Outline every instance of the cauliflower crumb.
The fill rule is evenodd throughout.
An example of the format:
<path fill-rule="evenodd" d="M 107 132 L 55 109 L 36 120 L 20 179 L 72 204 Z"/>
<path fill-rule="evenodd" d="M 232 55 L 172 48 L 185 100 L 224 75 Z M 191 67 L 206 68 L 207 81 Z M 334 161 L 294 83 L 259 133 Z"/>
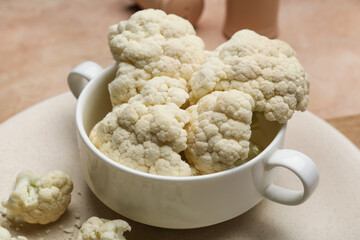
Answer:
<path fill-rule="evenodd" d="M 62 225 L 59 225 L 59 229 L 63 232 L 68 234 L 73 233 L 74 233 L 75 229 L 72 227 L 66 227 Z"/>
<path fill-rule="evenodd" d="M 11 220 L 20 221 L 24 221 L 30 223 L 34 223 L 45 224 L 56 221 L 66 211 L 71 199 L 71 192 L 73 188 L 73 184 L 71 178 L 66 174 L 60 171 L 52 171 L 41 178 L 39 178 L 33 174 L 30 170 L 20 172 L 16 179 L 16 185 L 14 190 L 9 196 L 8 200 L 2 202 L 2 204 L 7 210 L 6 217 Z"/>
<path fill-rule="evenodd" d="M 27 240 L 27 238 L 22 236 L 15 237 L 11 237 L 11 235 L 9 231 L 7 229 L 0 226 L 0 240 Z"/>
<path fill-rule="evenodd" d="M 75 212 L 74 215 L 75 218 L 78 219 L 81 217 L 79 212 Z"/>
<path fill-rule="evenodd" d="M 205 62 L 199 71 L 195 73 L 189 81 L 189 85 L 191 89 L 190 96 L 190 103 L 194 104 L 202 97 L 214 91 L 226 91 L 232 89 L 236 89 L 242 91 L 251 95 L 255 101 L 255 111 L 264 112 L 265 118 L 270 121 L 277 121 L 282 124 L 292 117 L 294 110 L 304 111 L 308 105 L 309 82 L 307 75 L 299 62 L 293 49 L 286 43 L 280 40 L 271 40 L 252 31 L 248 30 L 241 30 L 233 35 L 231 39 L 217 48 Z"/>
<path fill-rule="evenodd" d="M 191 77 L 194 72 L 198 70 L 205 59 L 204 44 L 202 40 L 197 36 L 193 27 L 187 20 L 172 14 L 167 14 L 161 10 L 147 9 L 134 13 L 128 20 L 122 21 L 118 24 L 112 25 L 109 29 L 108 38 L 110 49 L 114 58 L 118 64 L 118 69 L 115 80 L 109 84 L 109 89 L 111 100 L 113 106 L 128 102 L 129 99 L 139 93 L 147 81 L 155 77 L 161 76 L 165 76 L 177 79 L 186 86 L 187 82 Z"/>
<path fill-rule="evenodd" d="M 74 224 L 75 227 L 79 229 L 80 229 L 81 225 L 81 221 L 78 219 L 77 219 Z"/>
<path fill-rule="evenodd" d="M 74 231 L 75 231 L 73 227 L 69 227 L 61 229 L 63 232 L 69 234 L 70 233 L 74 233 Z"/>
<path fill-rule="evenodd" d="M 1 204 L 0 207 L 0 213 L 2 216 L 6 216 L 6 208 L 4 208 Z"/>
<path fill-rule="evenodd" d="M 254 106 L 253 98 L 249 95 L 240 91 L 235 90 L 231 90 L 226 92 L 222 92 L 216 91 L 209 94 L 200 99 L 197 104 L 192 106 L 187 109 L 190 113 L 190 121 L 186 128 L 188 132 L 188 147 L 185 151 L 185 155 L 188 161 L 194 165 L 200 172 L 200 174 L 207 174 L 222 171 L 236 166 L 236 162 L 244 160 L 248 157 L 251 133 L 250 125 L 252 120 L 252 113 Z"/>
<path fill-rule="evenodd" d="M 101 121 L 94 127 L 90 134 L 90 139 L 97 148 L 107 156 L 117 162 L 128 167 L 144 172 L 160 175 L 173 176 L 188 176 L 192 174 L 191 169 L 187 163 L 181 159 L 180 152 L 186 149 L 187 133 L 184 129 L 185 124 L 189 122 L 189 116 L 187 112 L 181 109 L 173 103 L 165 105 L 146 106 L 140 102 L 134 101 L 135 102 L 120 105 L 116 107 Z"/>
<path fill-rule="evenodd" d="M 126 240 L 123 235 L 125 231 L 131 231 L 131 228 L 127 222 L 122 220 L 109 220 L 96 217 L 90 217 L 87 221 L 83 223 L 78 233 L 77 240 Z"/>

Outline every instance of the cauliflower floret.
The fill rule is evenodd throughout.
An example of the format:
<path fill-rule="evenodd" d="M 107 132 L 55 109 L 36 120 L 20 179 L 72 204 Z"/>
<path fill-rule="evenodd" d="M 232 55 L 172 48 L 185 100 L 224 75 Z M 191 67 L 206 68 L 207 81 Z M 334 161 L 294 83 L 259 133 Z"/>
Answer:
<path fill-rule="evenodd" d="M 11 220 L 22 221 L 35 224 L 45 224 L 56 221 L 66 210 L 71 200 L 71 192 L 73 188 L 73 184 L 71 178 L 66 174 L 58 170 L 49 172 L 44 177 L 39 178 L 33 174 L 30 170 L 20 172 L 16 179 L 16 185 L 14 190 L 10 195 L 8 200 L 1 203 L 7 210 L 6 217 Z"/>
<path fill-rule="evenodd" d="M 10 232 L 6 229 L 0 226 L 0 240 L 27 240 L 27 238 L 22 236 L 15 237 L 11 237 L 11 236 Z"/>
<path fill-rule="evenodd" d="M 6 229 L 0 226 L 0 239 L 3 240 L 11 240 L 11 236 L 10 232 Z"/>
<path fill-rule="evenodd" d="M 77 240 L 125 240 L 123 233 L 126 231 L 131 231 L 131 228 L 127 222 L 122 220 L 109 220 L 96 217 L 90 217 L 87 221 L 83 223 L 78 233 Z"/>
<path fill-rule="evenodd" d="M 248 30 L 242 30 L 233 35 L 231 39 L 217 48 L 213 54 L 208 58 L 199 71 L 195 73 L 189 81 L 190 93 L 190 103 L 194 104 L 202 97 L 214 91 L 224 91 L 232 89 L 243 91 L 251 95 L 255 101 L 255 111 L 263 112 L 267 120 L 283 123 L 292 117 L 294 110 L 304 111 L 308 105 L 309 82 L 308 78 L 303 68 L 299 62 L 293 49 L 285 42 L 278 40 L 271 40 L 252 31 Z"/>
<path fill-rule="evenodd" d="M 130 99 L 129 103 L 136 101 L 142 102 L 144 105 L 149 106 L 160 105 L 164 105 L 168 103 L 174 103 L 180 107 L 188 100 L 189 96 L 188 91 L 186 87 L 186 81 L 182 79 L 182 80 L 172 78 L 168 77 L 156 77 L 146 82 L 140 93 Z"/>
<path fill-rule="evenodd" d="M 189 116 L 187 112 L 181 109 L 173 103 L 163 105 L 147 106 L 140 102 L 134 100 L 134 102 L 123 104 L 115 107 L 103 120 L 96 124 L 90 134 L 90 139 L 97 148 L 107 156 L 117 162 L 128 167 L 141 171 L 158 175 L 179 176 L 188 176 L 192 174 L 191 169 L 187 163 L 181 159 L 180 152 L 186 149 L 187 133 L 184 129 L 185 124 L 189 122 Z"/>
<path fill-rule="evenodd" d="M 254 106 L 254 99 L 249 95 L 240 91 L 234 90 L 230 90 L 225 92 L 216 91 L 209 94 L 200 99 L 197 104 L 192 106 L 187 109 L 190 114 L 190 121 L 186 128 L 188 135 L 188 147 L 185 151 L 185 155 L 188 161 L 194 165 L 202 174 L 214 173 L 235 167 L 239 161 L 243 161 L 248 158 L 251 133 L 250 123 L 251 124 Z"/>
<path fill-rule="evenodd" d="M 161 10 L 147 9 L 135 13 L 127 20 L 114 25 L 109 28 L 108 38 L 110 49 L 114 58 L 118 64 L 118 70 L 116 74 L 116 78 L 109 84 L 109 89 L 111 100 L 113 106 L 128 102 L 129 99 L 139 93 L 147 81 L 157 76 L 167 76 L 179 80 L 186 87 L 188 81 L 196 70 L 198 70 L 205 59 L 204 44 L 202 40 L 197 36 L 193 27 L 187 20 L 172 14 L 167 14 Z"/>

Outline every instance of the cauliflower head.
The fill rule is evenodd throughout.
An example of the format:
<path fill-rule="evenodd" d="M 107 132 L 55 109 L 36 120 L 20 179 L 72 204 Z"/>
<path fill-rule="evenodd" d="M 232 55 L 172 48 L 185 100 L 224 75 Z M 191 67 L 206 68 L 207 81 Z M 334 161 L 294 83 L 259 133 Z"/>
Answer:
<path fill-rule="evenodd" d="M 191 106 L 187 109 L 190 114 L 190 121 L 186 128 L 188 135 L 188 147 L 185 151 L 185 155 L 188 161 L 193 164 L 195 168 L 199 170 L 200 174 L 207 174 L 221 171 L 235 167 L 239 161 L 243 161 L 248 157 L 249 151 L 251 133 L 251 129 L 250 125 L 252 121 L 253 110 L 255 105 L 253 99 L 250 95 L 240 91 L 234 90 L 230 90 L 225 92 L 217 91 L 211 93 L 201 98 L 196 105 Z"/>
<path fill-rule="evenodd" d="M 116 77 L 108 86 L 113 110 L 93 128 L 89 136 L 91 141 L 100 151 L 113 160 L 128 167 L 147 173 L 170 176 L 187 176 L 212 173 L 235 167 L 256 156 L 261 150 L 251 139 L 251 127 L 253 112 L 264 114 L 266 120 L 284 123 L 291 118 L 295 110 L 305 111 L 308 103 L 309 81 L 294 51 L 287 43 L 279 40 L 270 40 L 249 30 L 239 31 L 228 41 L 218 47 L 215 51 L 205 53 L 203 40 L 196 36 L 193 26 L 186 20 L 172 14 L 168 15 L 161 10 L 147 9 L 134 14 L 127 20 L 109 27 L 108 38 L 109 46 L 117 65 Z"/>
<path fill-rule="evenodd" d="M 136 95 L 129 100 L 129 104 L 136 101 L 141 102 L 146 106 L 163 105 L 170 103 L 175 103 L 180 108 L 187 101 L 189 97 L 188 90 L 186 87 L 186 81 L 172 78 L 168 77 L 156 77 L 146 82 L 140 93 Z"/>
<path fill-rule="evenodd" d="M 27 240 L 27 238 L 22 236 L 15 237 L 11 237 L 11 235 L 9 231 L 7 229 L 0 226 L 0 239 L 3 240 Z"/>
<path fill-rule="evenodd" d="M 100 151 L 113 160 L 123 165 L 140 171 L 159 175 L 178 176 L 188 176 L 192 174 L 192 170 L 186 162 L 181 159 L 180 152 L 186 149 L 187 145 L 187 133 L 183 127 L 189 122 L 189 116 L 187 112 L 181 109 L 174 103 L 163 105 L 147 106 L 140 102 L 136 101 L 114 107 L 112 112 L 108 113 L 105 118 L 95 125 L 91 132 L 89 137 L 92 142 Z"/>
<path fill-rule="evenodd" d="M 214 91 L 226 91 L 232 89 L 240 90 L 251 95 L 255 101 L 255 111 L 263 112 L 267 120 L 283 123 L 292 117 L 294 110 L 304 111 L 308 105 L 309 82 L 307 75 L 299 62 L 293 49 L 286 43 L 280 40 L 271 40 L 250 30 L 242 30 L 234 34 L 231 39 L 217 48 L 204 63 L 199 71 L 195 73 L 189 81 L 190 93 L 190 103 L 194 104 L 202 97 Z"/>
<path fill-rule="evenodd" d="M 203 41 L 197 36 L 193 27 L 187 20 L 172 14 L 167 14 L 161 10 L 147 9 L 135 13 L 129 19 L 109 27 L 108 39 L 111 52 L 118 65 L 116 77 L 109 85 L 109 89 L 112 105 L 115 106 L 123 103 L 127 103 L 130 98 L 138 94 L 144 86 L 147 81 L 158 76 L 165 76 L 180 80 L 185 86 L 195 71 L 199 69 L 205 58 L 204 47 Z"/>
<path fill-rule="evenodd" d="M 14 190 L 9 196 L 8 200 L 2 202 L 2 204 L 7 210 L 6 216 L 8 219 L 22 221 L 35 224 L 46 224 L 58 220 L 60 217 L 66 210 L 71 200 L 71 194 L 73 187 L 72 179 L 66 174 L 58 170 L 52 171 L 40 178 L 30 171 L 26 170 L 19 173 L 16 179 L 16 185 Z"/>
<path fill-rule="evenodd" d="M 83 223 L 78 233 L 77 240 L 125 240 L 123 233 L 126 231 L 131 231 L 131 228 L 127 222 L 122 220 L 109 220 L 96 217 L 90 217 L 87 221 Z"/>

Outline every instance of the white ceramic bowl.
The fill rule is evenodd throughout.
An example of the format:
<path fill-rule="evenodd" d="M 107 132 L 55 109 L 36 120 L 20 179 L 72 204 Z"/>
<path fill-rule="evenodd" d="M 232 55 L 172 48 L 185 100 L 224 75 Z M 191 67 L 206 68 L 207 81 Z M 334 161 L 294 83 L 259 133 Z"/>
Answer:
<path fill-rule="evenodd" d="M 247 211 L 256 205 L 264 198 L 283 204 L 294 205 L 304 202 L 312 193 L 318 184 L 319 176 L 317 168 L 313 161 L 305 155 L 297 151 L 281 149 L 284 141 L 286 126 L 260 119 L 258 124 L 266 124 L 265 130 L 260 131 L 254 130 L 252 138 L 260 145 L 267 148 L 251 161 L 238 167 L 225 171 L 208 175 L 185 177 L 158 176 L 137 171 L 121 165 L 102 154 L 91 142 L 88 137 L 92 127 L 106 115 L 111 109 L 110 99 L 107 86 L 114 78 L 117 66 L 113 65 L 104 70 L 94 62 L 84 62 L 72 70 L 68 77 L 69 87 L 77 98 L 80 93 L 76 110 L 76 119 L 79 149 L 83 175 L 93 193 L 106 205 L 123 216 L 142 223 L 154 226 L 177 229 L 196 228 L 219 223 L 235 217 Z M 303 187 L 303 191 L 293 191 L 274 184 L 277 167 L 283 167 L 293 172 L 301 180 Z M 84 81 L 91 79 L 90 83 L 86 85 Z"/>

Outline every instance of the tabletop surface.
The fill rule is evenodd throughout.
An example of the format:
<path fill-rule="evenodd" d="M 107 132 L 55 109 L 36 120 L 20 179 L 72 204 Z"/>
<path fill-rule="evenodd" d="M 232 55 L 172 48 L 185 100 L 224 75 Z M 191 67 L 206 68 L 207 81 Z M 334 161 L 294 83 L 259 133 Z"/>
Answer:
<path fill-rule="evenodd" d="M 78 215 L 80 224 L 92 216 L 96 216 L 108 219 L 122 219 L 127 221 L 132 228 L 131 232 L 125 234 L 127 240 L 137 239 L 176 240 L 192 239 L 201 240 L 296 240 L 313 239 L 320 240 L 357 239 L 360 234 L 360 229 L 356 223 L 360 222 L 359 193 L 360 152 L 350 141 L 324 121 L 307 111 L 303 113 L 296 113 L 287 126 L 284 148 L 296 150 L 306 154 L 313 160 L 319 169 L 320 179 L 319 185 L 312 196 L 303 204 L 296 206 L 288 206 L 277 204 L 266 199 L 255 207 L 243 214 L 233 219 L 213 226 L 188 230 L 172 230 L 153 227 L 138 223 L 117 214 L 100 202 L 90 190 L 81 174 L 81 164 L 77 146 L 75 116 L 76 99 L 68 92 L 42 102 L 14 117 L 0 125 L 0 164 L 2 171 L 0 178 L 0 199 L 6 199 L 12 189 L 16 174 L 23 169 L 30 169 L 39 176 L 54 169 L 62 170 L 70 175 L 74 184 L 71 202 L 66 212 L 58 221 L 48 225 L 18 224 L 7 221 L 0 214 L 0 224 L 3 220 L 12 226 L 8 227 L 13 236 L 25 235 L 30 240 L 49 239 L 54 240 L 75 239 L 78 229 L 75 227 Z M 278 179 L 276 183 L 283 187 L 295 190 L 302 189 L 300 181 L 292 172 L 279 167 Z M 144 191 L 154 191 L 151 181 L 144 185 Z M 164 200 L 164 204 L 173 208 L 176 197 L 171 205 Z M 186 198 L 180 197 L 186 206 Z M 226 207 L 219 204 L 219 208 Z"/>
<path fill-rule="evenodd" d="M 2 35 L 0 41 L 0 123 L 29 106 L 61 93 L 68 91 L 66 80 L 67 75 L 72 68 L 83 61 L 92 60 L 105 67 L 113 63 L 107 44 L 106 38 L 108 26 L 127 18 L 139 8 L 130 0 L 87 1 L 83 0 L 67 1 L 55 0 L 51 1 L 33 0 L 0 0 L 0 31 Z M 317 1 L 307 0 L 302 1 L 289 0 L 280 2 L 279 17 L 279 33 L 278 38 L 286 41 L 293 47 L 309 76 L 311 83 L 309 110 L 332 124 L 360 147 L 360 83 L 358 69 L 360 62 L 360 29 L 356 26 L 360 19 L 360 2 L 356 0 L 335 0 Z M 211 50 L 226 40 L 222 32 L 225 13 L 225 0 L 206 0 L 202 15 L 196 27 L 197 34 L 203 38 L 207 49 Z"/>

